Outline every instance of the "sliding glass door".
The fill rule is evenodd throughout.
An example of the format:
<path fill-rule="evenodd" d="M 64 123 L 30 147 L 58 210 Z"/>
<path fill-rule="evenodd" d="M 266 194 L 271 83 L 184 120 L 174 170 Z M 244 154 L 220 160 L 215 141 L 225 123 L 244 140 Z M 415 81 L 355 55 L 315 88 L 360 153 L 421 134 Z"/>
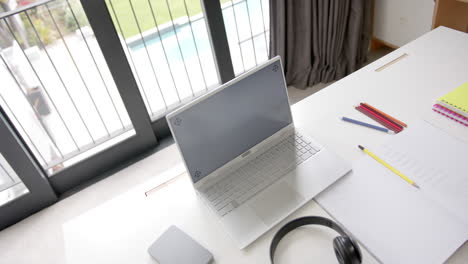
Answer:
<path fill-rule="evenodd" d="M 22 1 L 10 0 L 1 2 L 0 21 L 0 103 L 2 111 L 0 146 L 0 229 L 54 202 L 58 196 L 140 154 L 158 144 L 151 124 L 151 120 L 104 1 L 83 1 L 99 12 L 95 17 L 88 19 L 79 0 L 50 0 Z"/>
<path fill-rule="evenodd" d="M 149 148 L 154 147 L 157 143 L 146 107 L 132 73 L 107 9 L 102 9 L 95 28 L 106 34 L 96 34 L 91 26 L 79 0 L 61 0 L 15 1 L 9 0 L 2 7 L 0 14 L 0 78 L 3 83 L 0 89 L 0 104 L 36 160 L 37 164 L 48 177 L 53 188 L 60 194 L 108 170 L 116 164 L 129 159 Z M 105 1 L 97 1 L 105 8 Z"/>

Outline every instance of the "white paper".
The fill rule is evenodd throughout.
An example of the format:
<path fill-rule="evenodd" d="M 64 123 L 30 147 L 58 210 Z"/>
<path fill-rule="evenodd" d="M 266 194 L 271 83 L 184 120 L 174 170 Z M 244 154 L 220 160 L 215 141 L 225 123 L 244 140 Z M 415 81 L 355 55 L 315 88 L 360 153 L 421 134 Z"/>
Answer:
<path fill-rule="evenodd" d="M 415 129 L 409 129 L 406 133 L 401 135 L 382 146 L 380 153 L 374 153 L 382 158 L 405 175 L 417 183 L 421 188 L 421 192 L 430 199 L 438 203 L 468 225 L 468 144 L 422 121 Z"/>
<path fill-rule="evenodd" d="M 442 263 L 460 246 L 468 239 L 467 205 L 466 201 L 468 189 L 466 184 L 468 172 L 468 145 L 425 123 L 421 123 L 407 129 L 379 148 L 370 150 L 416 182 L 422 189 L 415 188 L 367 155 L 353 165 L 353 172 L 316 198 L 319 203 L 363 244 L 379 260 L 384 263 Z"/>
<path fill-rule="evenodd" d="M 432 125 L 437 128 L 450 134 L 450 135 L 462 140 L 466 143 L 468 143 L 468 127 L 465 126 L 446 117 L 435 112 L 430 109 L 426 109 L 428 110 L 424 111 L 422 116 L 424 120 Z"/>

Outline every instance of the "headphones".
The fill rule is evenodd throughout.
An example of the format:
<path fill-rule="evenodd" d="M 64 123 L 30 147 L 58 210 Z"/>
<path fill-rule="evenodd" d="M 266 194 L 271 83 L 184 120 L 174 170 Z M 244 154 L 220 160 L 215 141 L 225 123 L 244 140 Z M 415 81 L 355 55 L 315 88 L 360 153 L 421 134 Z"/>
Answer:
<path fill-rule="evenodd" d="M 270 247 L 270 258 L 271 264 L 275 263 L 274 262 L 274 257 L 275 251 L 279 243 L 283 237 L 291 231 L 301 226 L 308 225 L 317 225 L 326 226 L 336 231 L 341 236 L 337 236 L 333 241 L 334 251 L 338 260 L 339 264 L 360 264 L 362 261 L 362 254 L 359 247 L 357 242 L 346 233 L 341 226 L 329 219 L 323 217 L 315 216 L 309 216 L 307 217 L 302 217 L 291 221 L 285 225 L 280 229 L 278 231 L 273 238 Z"/>

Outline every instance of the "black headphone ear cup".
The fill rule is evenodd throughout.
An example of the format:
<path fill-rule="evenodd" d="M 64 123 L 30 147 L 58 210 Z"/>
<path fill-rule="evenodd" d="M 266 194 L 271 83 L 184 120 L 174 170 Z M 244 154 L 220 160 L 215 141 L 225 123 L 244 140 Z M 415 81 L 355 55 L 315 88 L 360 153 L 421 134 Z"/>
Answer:
<path fill-rule="evenodd" d="M 356 249 L 354 241 L 350 238 L 349 237 L 337 236 L 333 241 L 334 250 L 337 258 L 340 264 L 357 264 L 361 263 L 362 257 L 361 258 L 361 253 L 358 247 Z"/>
<path fill-rule="evenodd" d="M 348 238 L 351 242 L 353 245 L 354 250 L 356 255 L 359 262 L 357 263 L 361 263 L 362 261 L 362 253 L 358 244 L 357 241 L 356 241 L 352 238 L 348 237 Z"/>

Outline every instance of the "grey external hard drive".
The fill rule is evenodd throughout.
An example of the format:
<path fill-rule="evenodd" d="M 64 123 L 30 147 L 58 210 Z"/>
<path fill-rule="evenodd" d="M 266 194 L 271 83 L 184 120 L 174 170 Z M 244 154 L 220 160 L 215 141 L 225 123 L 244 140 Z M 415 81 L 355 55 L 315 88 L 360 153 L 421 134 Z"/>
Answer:
<path fill-rule="evenodd" d="M 212 262 L 213 258 L 212 254 L 185 233 L 175 226 L 171 226 L 149 247 L 148 251 L 151 256 L 161 264 L 208 264 Z"/>

